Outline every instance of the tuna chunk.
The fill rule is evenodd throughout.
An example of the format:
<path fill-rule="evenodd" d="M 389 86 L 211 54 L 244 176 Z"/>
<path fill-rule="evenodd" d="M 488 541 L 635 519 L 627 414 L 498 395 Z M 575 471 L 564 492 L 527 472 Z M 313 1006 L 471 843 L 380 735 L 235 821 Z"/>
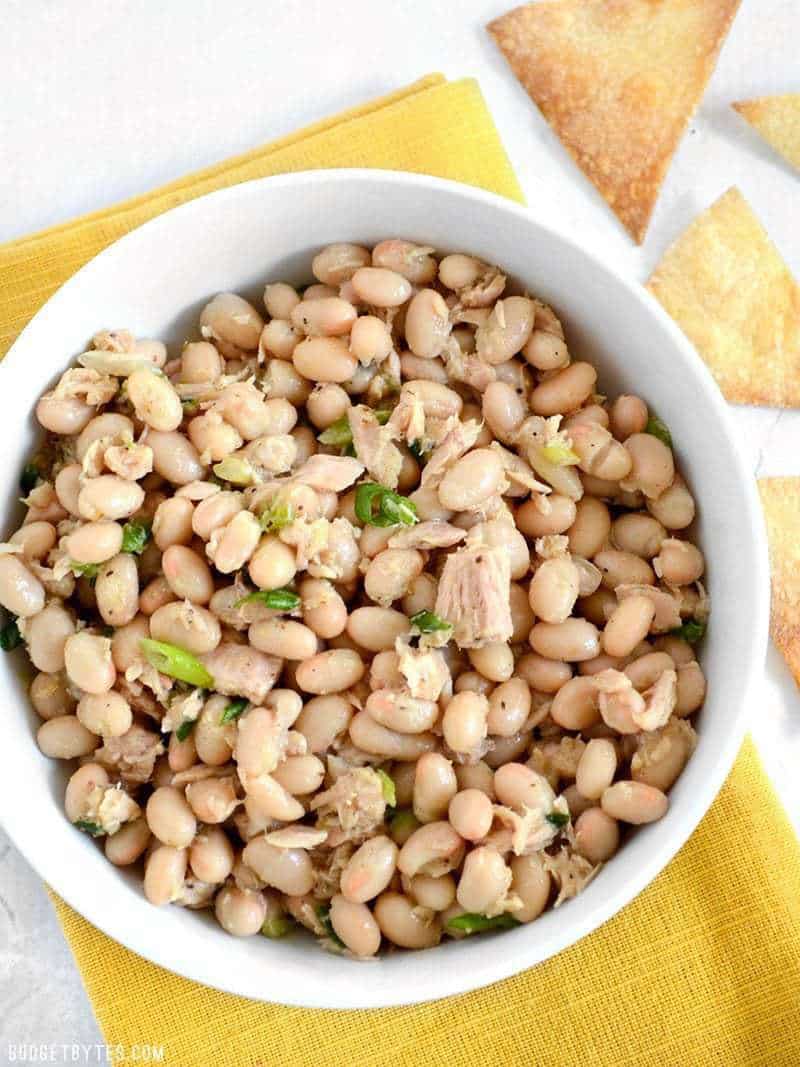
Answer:
<path fill-rule="evenodd" d="M 448 555 L 439 583 L 435 609 L 436 614 L 454 625 L 453 638 L 460 648 L 477 648 L 487 644 L 508 641 L 513 631 L 510 607 L 510 562 L 508 554 L 503 548 L 475 546 L 461 549 Z"/>
<path fill-rule="evenodd" d="M 352 457 L 315 454 L 308 458 L 292 477 L 292 481 L 307 485 L 314 489 L 332 490 L 338 493 L 347 490 L 364 472 L 364 464 Z"/>
<path fill-rule="evenodd" d="M 398 659 L 398 670 L 403 677 L 412 697 L 437 702 L 446 686 L 451 693 L 451 675 L 443 654 L 437 649 L 414 649 L 403 636 L 396 639 L 395 648 Z"/>
<path fill-rule="evenodd" d="M 311 807 L 318 815 L 318 828 L 329 830 L 328 845 L 334 846 L 348 840 L 362 840 L 383 822 L 386 804 L 380 777 L 370 768 L 358 768 L 343 775 L 326 791 L 315 796 L 311 802 Z"/>
<path fill-rule="evenodd" d="M 456 419 L 455 423 L 431 454 L 422 472 L 421 481 L 422 487 L 437 487 L 448 469 L 470 449 L 476 442 L 481 430 L 480 424 L 474 420 L 463 422 Z"/>
<path fill-rule="evenodd" d="M 282 668 L 282 660 L 247 646 L 230 643 L 222 643 L 213 651 L 201 657 L 207 669 L 213 677 L 215 691 L 225 695 L 232 695 L 244 697 L 255 704 L 260 704 L 275 684 Z"/>
<path fill-rule="evenodd" d="M 634 712 L 632 716 L 635 723 L 644 731 L 652 731 L 663 727 L 669 720 L 675 708 L 677 700 L 677 674 L 675 670 L 668 669 L 661 674 L 653 686 L 644 692 L 645 706 L 642 711 Z"/>
<path fill-rule="evenodd" d="M 544 852 L 542 856 L 544 868 L 553 876 L 559 889 L 558 895 L 554 903 L 554 907 L 558 907 L 566 900 L 570 899 L 579 893 L 592 879 L 599 870 L 599 865 L 593 867 L 591 863 L 583 857 L 570 851 L 567 847 L 562 847 L 557 854 L 551 856 Z"/>
<path fill-rule="evenodd" d="M 93 754 L 92 760 L 119 776 L 123 782 L 140 784 L 149 780 L 152 775 L 156 758 L 165 751 L 164 747 L 158 735 L 134 723 L 126 733 L 118 737 L 109 737 L 105 739 L 104 745 Z"/>
<path fill-rule="evenodd" d="M 123 824 L 139 817 L 142 813 L 138 804 L 119 786 L 94 787 L 89 797 L 84 817 L 89 821 L 95 823 L 107 834 L 112 835 L 118 831 Z"/>
<path fill-rule="evenodd" d="M 466 538 L 466 531 L 449 523 L 438 520 L 431 520 L 418 523 L 395 534 L 389 539 L 388 548 L 413 548 L 426 549 L 449 548 Z"/>
<path fill-rule="evenodd" d="M 350 409 L 348 417 L 357 459 L 366 466 L 368 473 L 379 483 L 391 489 L 396 488 L 402 463 L 402 455 L 391 439 L 395 436 L 394 428 L 388 425 L 381 426 L 371 409 L 363 405 L 358 405 Z"/>
<path fill-rule="evenodd" d="M 91 405 L 100 405 L 108 403 L 116 395 L 118 388 L 118 381 L 112 377 L 87 368 L 71 368 L 63 373 L 53 393 L 57 398 L 77 398 Z"/>
<path fill-rule="evenodd" d="M 346 518 L 340 516 L 331 521 L 324 518 L 296 521 L 281 531 L 279 535 L 282 541 L 296 548 L 296 565 L 298 570 L 306 569 L 314 577 L 338 580 L 354 574 L 360 555 L 354 528 Z"/>
<path fill-rule="evenodd" d="M 387 424 L 387 428 L 394 439 L 404 439 L 409 445 L 425 437 L 426 427 L 426 418 L 425 409 L 421 399 L 414 392 L 409 390 L 404 386 L 401 391 L 399 400 L 393 411 Z"/>
<path fill-rule="evenodd" d="M 451 380 L 463 382 L 479 393 L 483 393 L 489 384 L 496 380 L 497 376 L 495 368 L 485 362 L 475 353 L 463 353 L 457 343 L 453 341 L 446 351 L 445 362 L 448 375 Z"/>

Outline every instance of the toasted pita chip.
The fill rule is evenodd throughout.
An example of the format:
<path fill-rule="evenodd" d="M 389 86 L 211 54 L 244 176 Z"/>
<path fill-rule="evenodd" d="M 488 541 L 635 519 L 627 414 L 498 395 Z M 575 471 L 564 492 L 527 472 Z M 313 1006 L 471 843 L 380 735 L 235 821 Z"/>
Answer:
<path fill-rule="evenodd" d="M 697 218 L 665 254 L 648 283 L 649 288 L 690 339 L 711 370 L 726 398 L 734 403 L 788 407 L 800 406 L 800 287 L 738 189 L 732 188 Z"/>
<path fill-rule="evenodd" d="M 760 479 L 758 483 L 767 526 L 770 551 L 772 599 L 771 604 L 771 632 L 774 641 L 786 660 L 799 687 L 800 685 L 800 477 L 777 477 Z"/>
<path fill-rule="evenodd" d="M 702 95 L 740 0 L 548 0 L 515 9 L 487 26 L 520 81 L 566 147 L 638 243 L 642 242 L 665 174 L 687 124 Z"/>
<path fill-rule="evenodd" d="M 732 105 L 758 132 L 766 141 L 790 162 L 796 169 L 800 170 L 800 92 L 780 95 L 763 97 L 736 103 Z"/>

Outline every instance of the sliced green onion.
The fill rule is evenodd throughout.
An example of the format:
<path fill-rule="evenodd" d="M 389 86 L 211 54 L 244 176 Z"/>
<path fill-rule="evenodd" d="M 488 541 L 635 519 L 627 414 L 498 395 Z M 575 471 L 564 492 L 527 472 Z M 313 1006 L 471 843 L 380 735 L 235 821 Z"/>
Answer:
<path fill-rule="evenodd" d="M 94 837 L 104 836 L 106 832 L 101 826 L 91 820 L 79 819 L 72 824 L 81 831 L 89 834 Z"/>
<path fill-rule="evenodd" d="M 225 725 L 238 719 L 248 706 L 249 700 L 242 698 L 236 698 L 227 705 L 223 711 L 219 721 L 220 725 Z"/>
<path fill-rule="evenodd" d="M 401 388 L 401 381 L 388 373 L 382 373 L 380 377 L 385 387 L 385 392 L 388 394 L 396 394 L 400 392 Z"/>
<path fill-rule="evenodd" d="M 421 633 L 443 632 L 452 631 L 454 626 L 434 613 L 425 609 L 411 616 L 410 621 L 412 626 Z"/>
<path fill-rule="evenodd" d="M 356 515 L 363 524 L 379 527 L 386 527 L 394 525 L 414 525 L 418 520 L 416 506 L 408 499 L 377 483 L 366 482 L 357 487 L 354 507 Z"/>
<path fill-rule="evenodd" d="M 672 440 L 671 433 L 668 427 L 658 416 L 651 414 L 649 417 L 646 425 L 645 432 L 656 437 L 664 443 L 667 447 L 672 448 Z"/>
<path fill-rule="evenodd" d="M 383 797 L 387 805 L 392 808 L 396 807 L 396 790 L 395 783 L 391 776 L 381 769 L 376 769 L 375 773 L 377 774 L 381 782 Z"/>
<path fill-rule="evenodd" d="M 262 529 L 266 532 L 277 532 L 289 525 L 294 521 L 294 510 L 289 504 L 276 501 L 269 507 L 264 510 L 259 517 L 259 521 Z"/>
<path fill-rule="evenodd" d="M 264 936 L 270 939 L 279 939 L 285 936 L 294 929 L 295 925 L 294 921 L 286 916 L 278 916 L 273 918 L 269 918 L 265 920 L 261 927 L 260 933 Z"/>
<path fill-rule="evenodd" d="M 406 809 L 402 809 L 395 812 L 389 823 L 390 831 L 395 834 L 411 833 L 421 825 L 411 810 Z"/>
<path fill-rule="evenodd" d="M 22 492 L 27 495 L 37 484 L 40 478 L 40 472 L 37 466 L 30 462 L 23 467 L 19 480 L 19 486 Z"/>
<path fill-rule="evenodd" d="M 16 649 L 22 642 L 22 638 L 16 620 L 12 619 L 0 629 L 0 648 L 7 652 Z"/>
<path fill-rule="evenodd" d="M 123 538 L 121 550 L 122 552 L 140 555 L 144 549 L 150 538 L 150 529 L 145 523 L 128 522 L 123 525 Z"/>
<path fill-rule="evenodd" d="M 353 440 L 349 417 L 346 413 L 330 425 L 317 437 L 321 444 L 334 447 L 344 448 L 352 444 Z M 388 421 L 392 412 L 387 410 L 381 410 L 372 412 L 379 424 L 384 426 Z"/>
<path fill-rule="evenodd" d="M 692 619 L 682 624 L 681 626 L 670 631 L 671 635 L 679 638 L 693 645 L 700 641 L 706 633 L 707 625 L 704 621 L 700 621 Z"/>
<path fill-rule="evenodd" d="M 188 738 L 196 724 L 196 720 L 185 720 L 175 729 L 175 734 L 179 742 L 183 742 Z"/>
<path fill-rule="evenodd" d="M 465 913 L 452 917 L 446 924 L 448 928 L 470 935 L 476 932 L 499 929 L 507 929 L 520 925 L 519 921 L 509 914 L 505 913 L 490 918 L 480 913 Z"/>
<path fill-rule="evenodd" d="M 87 563 L 83 564 L 74 561 L 70 561 L 71 570 L 77 575 L 88 579 L 93 583 L 98 574 L 100 565 L 95 563 Z"/>
<path fill-rule="evenodd" d="M 541 454 L 546 460 L 556 466 L 567 466 L 579 464 L 580 458 L 574 450 L 561 438 L 557 437 L 541 447 Z"/>
<path fill-rule="evenodd" d="M 254 473 L 251 463 L 245 458 L 234 454 L 226 457 L 221 461 L 215 464 L 212 469 L 216 476 L 223 481 L 236 485 L 243 486 L 251 485 L 254 480 Z"/>
<path fill-rule="evenodd" d="M 330 917 L 330 907 L 325 905 L 319 905 L 316 909 L 316 914 L 321 924 L 324 928 L 327 936 L 333 943 L 342 949 L 346 948 L 344 943 L 335 932 Z"/>
<path fill-rule="evenodd" d="M 199 408 L 199 402 L 197 398 L 186 397 L 182 399 L 181 402 L 184 414 L 189 415 L 195 414 Z"/>
<path fill-rule="evenodd" d="M 301 601 L 299 595 L 285 588 L 280 588 L 271 590 L 258 590 L 243 597 L 234 604 L 235 609 L 246 603 L 261 603 L 270 609 L 282 612 L 291 612 L 298 608 Z"/>
<path fill-rule="evenodd" d="M 143 637 L 140 641 L 140 647 L 149 664 L 161 673 L 194 686 L 209 689 L 214 689 L 214 680 L 200 660 L 185 650 L 171 644 Z"/>
<path fill-rule="evenodd" d="M 318 439 L 321 444 L 333 447 L 344 447 L 352 442 L 352 434 L 348 417 L 345 413 L 345 415 L 336 420 L 327 427 L 326 430 L 319 434 Z"/>
<path fill-rule="evenodd" d="M 552 811 L 546 814 L 545 818 L 551 825 L 557 828 L 561 828 L 569 822 L 570 815 L 567 813 L 556 811 Z"/>

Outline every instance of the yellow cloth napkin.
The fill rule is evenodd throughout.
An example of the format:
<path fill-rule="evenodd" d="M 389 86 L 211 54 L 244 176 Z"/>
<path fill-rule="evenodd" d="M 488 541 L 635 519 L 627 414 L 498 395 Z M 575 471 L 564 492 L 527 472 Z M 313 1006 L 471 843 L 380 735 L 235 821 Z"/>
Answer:
<path fill-rule="evenodd" d="M 55 906 L 108 1043 L 131 1051 L 134 1045 L 163 1046 L 165 1067 L 416 1067 L 420 1064 L 501 1067 L 740 1067 L 798 1067 L 800 1059 L 800 848 L 748 739 L 721 794 L 689 842 L 657 880 L 621 913 L 585 940 L 533 970 L 475 993 L 423 1006 L 371 1012 L 322 1012 L 259 1004 L 213 991 L 167 973 L 112 942 L 56 898 Z M 475 82 L 446 83 L 435 75 L 400 92 L 124 204 L 0 248 L 0 345 L 7 345 L 37 308 L 66 277 L 108 243 L 153 215 L 211 189 L 271 173 L 325 166 L 360 165 L 422 171 L 467 181 L 521 200 L 520 191 Z"/>

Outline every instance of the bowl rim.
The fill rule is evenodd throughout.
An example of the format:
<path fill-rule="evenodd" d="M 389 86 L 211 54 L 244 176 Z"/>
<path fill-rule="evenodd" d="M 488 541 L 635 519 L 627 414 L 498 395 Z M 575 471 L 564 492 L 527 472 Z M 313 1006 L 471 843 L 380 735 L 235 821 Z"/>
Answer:
<path fill-rule="evenodd" d="M 178 216 L 202 215 L 210 201 L 236 200 L 269 195 L 269 190 L 286 186 L 302 188 L 333 182 L 358 184 L 380 182 L 395 189 L 436 191 L 515 216 L 576 252 L 594 270 L 610 277 L 652 317 L 656 318 L 697 378 L 722 425 L 745 509 L 739 520 L 753 546 L 755 610 L 748 620 L 752 650 L 741 674 L 741 699 L 734 711 L 730 728 L 683 819 L 620 888 L 581 921 L 566 923 L 549 939 L 546 951 L 517 952 L 485 951 L 471 961 L 473 973 L 468 977 L 458 968 L 435 968 L 435 975 L 420 984 L 385 995 L 360 982 L 358 998 L 342 994 L 329 984 L 323 993 L 313 985 L 281 988 L 279 1002 L 243 990 L 235 975 L 206 968 L 195 955 L 189 965 L 175 959 L 168 946 L 148 931 L 134 930 L 112 905 L 104 914 L 83 917 L 103 933 L 141 957 L 181 977 L 248 999 L 310 1008 L 353 1009 L 400 1006 L 431 1001 L 483 987 L 526 970 L 568 948 L 605 923 L 636 897 L 667 865 L 692 834 L 717 795 L 734 762 L 747 728 L 748 702 L 765 664 L 768 632 L 769 578 L 766 533 L 755 482 L 738 441 L 727 405 L 707 367 L 686 336 L 642 283 L 604 261 L 592 245 L 586 246 L 535 211 L 501 195 L 455 181 L 411 172 L 365 168 L 337 168 L 294 172 L 250 180 L 204 194 L 155 216 L 106 247 L 64 282 L 23 329 L 2 362 L 14 365 L 38 319 L 67 301 L 87 277 L 113 263 L 114 258 Z M 75 883 L 59 889 L 58 850 L 26 839 L 24 819 L 10 806 L 0 812 L 0 824 L 24 858 L 68 905 L 82 916 L 80 894 Z M 504 936 L 519 938 L 526 931 L 524 926 Z"/>

